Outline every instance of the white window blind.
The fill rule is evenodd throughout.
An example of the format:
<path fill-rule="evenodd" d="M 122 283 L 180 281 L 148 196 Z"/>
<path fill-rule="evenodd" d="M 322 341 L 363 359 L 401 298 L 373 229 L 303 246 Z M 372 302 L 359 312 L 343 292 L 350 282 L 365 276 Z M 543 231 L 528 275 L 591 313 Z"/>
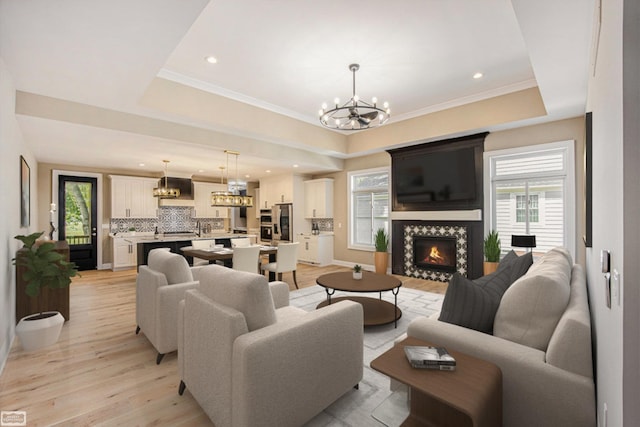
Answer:
<path fill-rule="evenodd" d="M 378 228 L 383 228 L 389 233 L 389 175 L 388 168 L 349 172 L 350 214 L 350 232 L 349 247 L 357 249 L 373 250 L 374 246 L 373 235 Z"/>
<path fill-rule="evenodd" d="M 537 245 L 533 252 L 545 252 L 557 246 L 565 246 L 574 254 L 575 246 L 575 205 L 574 198 L 575 190 L 573 141 L 567 141 L 485 153 L 485 170 L 489 172 L 489 180 L 485 179 L 485 194 L 491 195 L 486 202 L 486 232 L 492 229 L 499 231 L 503 255 L 510 250 L 511 235 L 535 235 Z"/>

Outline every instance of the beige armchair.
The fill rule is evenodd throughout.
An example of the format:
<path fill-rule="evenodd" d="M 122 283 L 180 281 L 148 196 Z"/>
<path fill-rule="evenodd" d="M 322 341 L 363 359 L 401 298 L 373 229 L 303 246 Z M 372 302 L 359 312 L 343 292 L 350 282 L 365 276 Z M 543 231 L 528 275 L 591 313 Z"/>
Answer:
<path fill-rule="evenodd" d="M 184 257 L 178 254 L 169 252 L 169 248 L 159 248 L 149 252 L 148 265 L 141 265 L 136 280 L 136 334 L 142 331 L 158 352 L 156 363 L 159 364 L 166 353 L 177 350 L 177 326 L 178 304 L 184 297 L 185 291 L 195 288 L 198 284 L 198 273 L 202 267 L 190 267 Z"/>
<path fill-rule="evenodd" d="M 179 392 L 182 396 L 186 387 L 217 427 L 282 427 L 302 425 L 358 384 L 363 374 L 363 314 L 361 305 L 350 301 L 343 301 L 309 313 L 288 305 L 289 286 L 283 282 L 268 283 L 264 276 L 212 265 L 202 268 L 199 288 L 187 291 L 179 309 L 178 370 L 181 380 Z"/>

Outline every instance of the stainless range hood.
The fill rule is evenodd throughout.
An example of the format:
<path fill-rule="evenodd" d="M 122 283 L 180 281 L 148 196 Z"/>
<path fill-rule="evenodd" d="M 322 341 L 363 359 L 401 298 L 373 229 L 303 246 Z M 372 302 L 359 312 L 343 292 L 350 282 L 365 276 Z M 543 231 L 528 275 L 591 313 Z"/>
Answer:
<path fill-rule="evenodd" d="M 172 188 L 178 188 L 180 191 L 180 196 L 175 198 L 159 199 L 158 206 L 184 206 L 191 207 L 195 206 L 193 186 L 191 179 L 185 178 L 167 177 L 167 182 L 166 186 Z M 158 183 L 159 188 L 165 186 L 165 178 L 161 178 Z"/>

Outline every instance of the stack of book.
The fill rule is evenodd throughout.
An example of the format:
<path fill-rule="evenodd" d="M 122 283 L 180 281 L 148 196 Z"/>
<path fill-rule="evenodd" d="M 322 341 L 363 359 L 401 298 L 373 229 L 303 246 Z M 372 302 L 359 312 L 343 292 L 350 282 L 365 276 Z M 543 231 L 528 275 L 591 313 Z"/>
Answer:
<path fill-rule="evenodd" d="M 406 356 L 412 367 L 416 368 L 429 369 L 454 371 L 456 367 L 456 361 L 454 357 L 450 355 L 444 347 L 422 346 L 405 346 L 404 349 Z"/>

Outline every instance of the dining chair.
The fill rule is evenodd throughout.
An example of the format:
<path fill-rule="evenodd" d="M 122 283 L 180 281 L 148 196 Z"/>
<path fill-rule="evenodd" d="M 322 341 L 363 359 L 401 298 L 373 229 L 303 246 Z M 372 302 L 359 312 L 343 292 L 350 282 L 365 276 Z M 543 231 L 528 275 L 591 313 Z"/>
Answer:
<path fill-rule="evenodd" d="M 232 238 L 231 241 L 232 248 L 241 247 L 246 247 L 251 246 L 251 239 L 249 238 Z"/>
<path fill-rule="evenodd" d="M 191 241 L 193 250 L 194 249 L 209 249 L 211 244 L 215 242 L 215 240 L 209 239 L 208 240 L 204 239 L 206 240 L 193 240 Z M 194 257 L 193 260 L 193 266 L 205 265 L 209 265 L 209 261 L 200 258 Z"/>
<path fill-rule="evenodd" d="M 254 246 L 236 247 L 233 249 L 232 266 L 233 269 L 253 273 L 259 273 L 260 252 L 260 248 L 259 244 Z"/>
<path fill-rule="evenodd" d="M 296 289 L 300 289 L 297 284 L 296 274 L 299 242 L 295 242 L 293 243 L 282 243 L 278 244 L 277 248 L 276 261 L 262 265 L 262 271 L 270 271 L 268 272 L 278 273 L 277 280 L 282 281 L 282 272 L 292 272 L 294 282 Z"/>

